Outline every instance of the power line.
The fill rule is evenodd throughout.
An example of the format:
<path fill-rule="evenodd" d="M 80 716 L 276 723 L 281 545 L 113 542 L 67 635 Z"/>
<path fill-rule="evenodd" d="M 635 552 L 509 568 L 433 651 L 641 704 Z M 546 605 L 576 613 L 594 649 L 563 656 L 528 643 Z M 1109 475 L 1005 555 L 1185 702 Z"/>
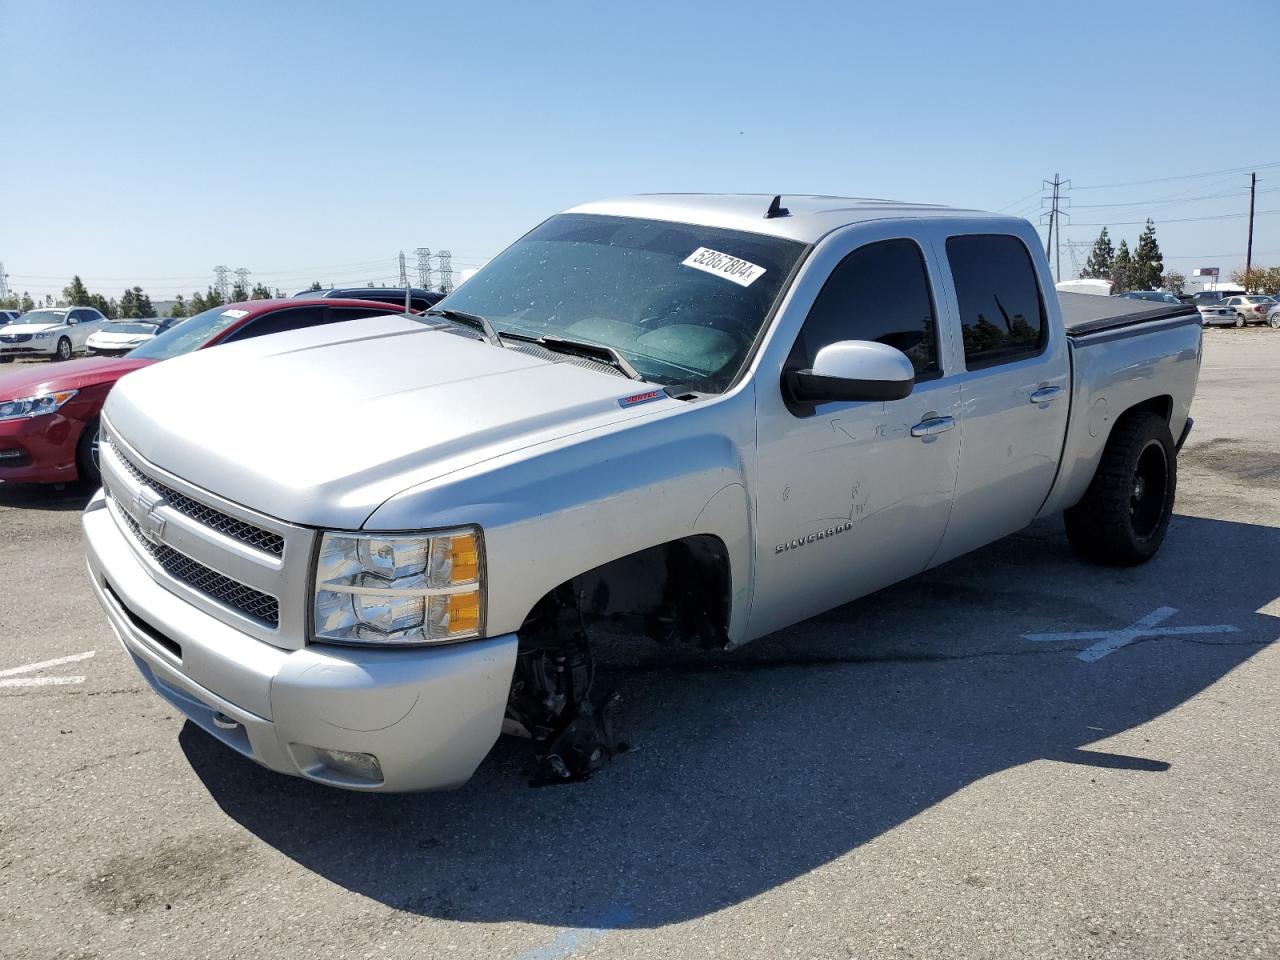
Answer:
<path fill-rule="evenodd" d="M 1166 177 L 1106 184 L 1100 184 L 1074 187 L 1075 190 L 1085 190 L 1108 189 L 1126 186 L 1133 186 L 1231 174 L 1246 174 L 1261 169 L 1280 167 L 1280 160 L 1267 163 L 1248 165 L 1241 167 Z"/>
<path fill-rule="evenodd" d="M 1201 222 L 1244 218 L 1250 214 L 1244 213 L 1184 218 L 1163 218 L 1155 222 L 1161 224 L 1193 222 Z M 1118 221 L 1087 223 L 1073 223 L 1072 226 L 1091 227 L 1134 225 L 1145 225 L 1145 220 L 1138 221 Z M 1273 215 L 1280 212 L 1280 208 L 1272 210 L 1257 211 L 1255 216 Z"/>

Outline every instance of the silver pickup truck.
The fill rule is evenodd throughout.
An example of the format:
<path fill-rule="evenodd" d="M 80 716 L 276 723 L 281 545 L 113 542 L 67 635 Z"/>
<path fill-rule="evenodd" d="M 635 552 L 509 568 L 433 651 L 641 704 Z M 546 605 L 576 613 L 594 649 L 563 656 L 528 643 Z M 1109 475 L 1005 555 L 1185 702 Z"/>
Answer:
<path fill-rule="evenodd" d="M 607 702 L 593 688 L 592 638 L 604 632 L 667 644 L 733 647 L 958 557 L 1049 514 L 1063 513 L 1071 544 L 1089 561 L 1127 566 L 1151 558 L 1166 534 L 1201 356 L 1201 324 L 1195 308 L 1056 293 L 1034 229 L 1025 220 L 940 207 L 838 197 L 684 196 L 630 197 L 578 206 L 535 227 L 424 316 L 384 316 L 285 333 L 190 355 L 134 373 L 113 390 L 103 414 L 102 490 L 83 515 L 92 584 L 124 648 L 153 689 L 214 738 L 271 769 L 340 787 L 377 791 L 430 790 L 464 783 L 503 730 L 528 737 L 546 780 L 586 776 L 615 752 Z"/>

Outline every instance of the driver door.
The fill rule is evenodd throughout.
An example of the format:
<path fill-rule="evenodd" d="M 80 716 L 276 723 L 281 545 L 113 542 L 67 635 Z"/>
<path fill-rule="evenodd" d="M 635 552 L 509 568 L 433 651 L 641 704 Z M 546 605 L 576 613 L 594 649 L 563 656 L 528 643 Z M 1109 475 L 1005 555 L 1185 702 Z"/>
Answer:
<path fill-rule="evenodd" d="M 931 248 L 913 238 L 892 235 L 849 251 L 831 271 L 808 313 L 786 363 L 786 369 L 808 368 L 823 345 L 844 340 L 867 340 L 890 344 L 906 353 L 916 371 L 916 385 L 908 398 L 877 402 L 833 402 L 806 407 L 789 401 L 781 388 L 762 380 L 758 386 L 757 579 L 748 633 L 755 637 L 839 605 L 924 570 L 942 540 L 949 519 L 957 475 L 960 444 L 960 390 L 952 377 L 937 307 Z M 927 422 L 936 428 L 926 436 L 921 426 Z"/>

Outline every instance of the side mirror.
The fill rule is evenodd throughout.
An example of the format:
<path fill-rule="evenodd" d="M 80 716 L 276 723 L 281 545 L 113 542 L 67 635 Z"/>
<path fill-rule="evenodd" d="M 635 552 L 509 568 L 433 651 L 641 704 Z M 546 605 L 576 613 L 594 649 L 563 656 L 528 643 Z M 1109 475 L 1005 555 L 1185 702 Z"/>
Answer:
<path fill-rule="evenodd" d="M 802 403 L 822 403 L 834 401 L 881 401 L 902 399 L 910 395 L 914 386 L 915 372 L 911 362 L 901 351 L 881 343 L 854 340 L 836 342 L 823 347 L 816 356 L 812 368 L 788 371 L 784 375 L 784 381 L 793 398 Z"/>

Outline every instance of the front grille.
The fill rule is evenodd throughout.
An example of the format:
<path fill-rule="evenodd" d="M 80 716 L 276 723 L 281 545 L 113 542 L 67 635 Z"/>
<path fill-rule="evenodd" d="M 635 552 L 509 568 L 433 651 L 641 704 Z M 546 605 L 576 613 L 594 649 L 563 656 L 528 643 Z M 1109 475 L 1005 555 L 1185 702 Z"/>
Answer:
<path fill-rule="evenodd" d="M 209 568 L 166 545 L 153 543 L 143 535 L 136 521 L 122 508 L 117 512 L 137 542 L 168 575 L 197 591 L 274 629 L 279 626 L 279 605 L 277 599 Z"/>
<path fill-rule="evenodd" d="M 278 557 L 284 554 L 284 537 L 233 517 L 183 494 L 142 473 L 112 440 L 104 433 L 103 441 L 110 445 L 122 464 L 135 481 L 153 489 L 163 497 L 173 509 L 210 528 L 254 548 Z"/>
<path fill-rule="evenodd" d="M 0 336 L 0 342 L 9 343 L 23 343 L 33 340 L 33 334 L 9 334 Z"/>

